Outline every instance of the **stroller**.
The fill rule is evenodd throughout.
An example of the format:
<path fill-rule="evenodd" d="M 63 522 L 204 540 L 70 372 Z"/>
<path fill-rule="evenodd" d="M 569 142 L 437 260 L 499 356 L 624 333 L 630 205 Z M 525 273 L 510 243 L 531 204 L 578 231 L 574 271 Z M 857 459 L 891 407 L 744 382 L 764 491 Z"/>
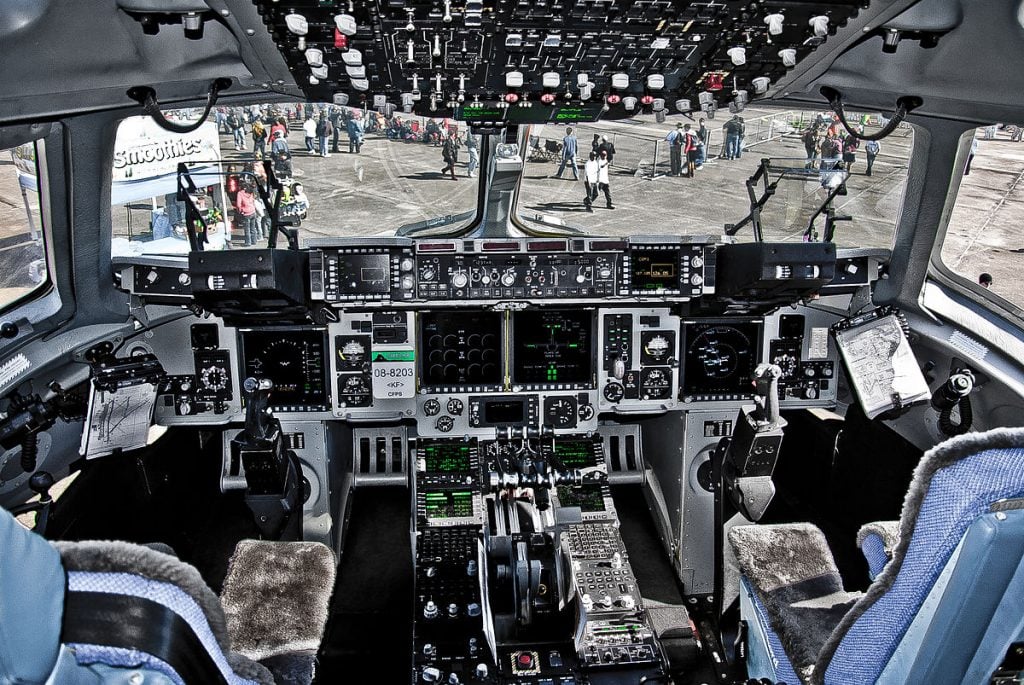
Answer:
<path fill-rule="evenodd" d="M 290 153 L 284 152 L 280 152 L 275 156 L 274 163 L 274 173 L 279 180 L 283 182 L 292 178 L 293 171 Z"/>

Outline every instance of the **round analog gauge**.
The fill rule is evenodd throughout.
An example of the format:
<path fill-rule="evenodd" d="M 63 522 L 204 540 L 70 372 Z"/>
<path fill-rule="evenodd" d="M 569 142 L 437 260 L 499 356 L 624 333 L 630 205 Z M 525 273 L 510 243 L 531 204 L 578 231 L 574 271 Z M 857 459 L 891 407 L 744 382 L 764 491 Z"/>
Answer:
<path fill-rule="evenodd" d="M 578 410 L 578 416 L 581 421 L 589 421 L 594 418 L 595 413 L 594 408 L 592 404 L 580 404 Z"/>
<path fill-rule="evenodd" d="M 695 337 L 689 346 L 688 353 L 697 359 L 706 377 L 714 379 L 723 379 L 731 377 L 740 369 L 742 361 L 750 356 L 752 344 L 748 337 L 738 329 L 730 326 L 715 326 L 705 330 Z"/>
<path fill-rule="evenodd" d="M 648 386 L 661 387 L 665 387 L 670 385 L 668 377 L 663 370 L 654 368 L 656 369 L 647 369 L 645 375 L 644 384 Z"/>
<path fill-rule="evenodd" d="M 352 375 L 345 379 L 342 392 L 347 395 L 360 395 L 369 393 L 369 389 L 367 386 L 363 377 L 359 375 Z"/>
<path fill-rule="evenodd" d="M 669 355 L 671 348 L 669 340 L 664 335 L 654 335 L 644 344 L 644 351 L 649 358 L 656 362 L 663 362 Z"/>
<path fill-rule="evenodd" d="M 545 400 L 545 422 L 549 425 L 559 428 L 571 427 L 576 424 L 576 419 L 577 403 L 574 397 L 550 397 Z"/>
<path fill-rule="evenodd" d="M 799 361 L 794 355 L 785 352 L 775 355 L 772 359 L 772 363 L 779 366 L 782 371 L 782 378 L 791 378 L 795 376 Z"/>
<path fill-rule="evenodd" d="M 210 366 L 203 369 L 200 374 L 201 381 L 206 389 L 213 391 L 224 391 L 227 387 L 228 375 L 223 368 L 216 366 Z"/>
<path fill-rule="evenodd" d="M 460 399 L 456 398 L 450 398 L 446 404 L 446 408 L 448 413 L 454 415 L 461 415 L 463 411 L 464 407 L 463 403 Z"/>
<path fill-rule="evenodd" d="M 435 421 L 435 427 L 438 431 L 446 433 L 452 430 L 454 426 L 454 419 L 447 415 L 442 415 Z"/>
<path fill-rule="evenodd" d="M 348 340 L 339 351 L 339 356 L 342 361 L 351 365 L 355 365 L 365 363 L 367 355 L 365 346 L 357 340 Z"/>
<path fill-rule="evenodd" d="M 624 398 L 624 388 L 620 383 L 614 382 L 610 382 L 603 388 L 603 395 L 606 401 L 613 403 L 618 403 Z"/>
<path fill-rule="evenodd" d="M 430 416 L 436 415 L 440 412 L 441 408 L 440 402 L 436 399 L 432 398 L 424 401 L 423 410 L 425 415 Z"/>

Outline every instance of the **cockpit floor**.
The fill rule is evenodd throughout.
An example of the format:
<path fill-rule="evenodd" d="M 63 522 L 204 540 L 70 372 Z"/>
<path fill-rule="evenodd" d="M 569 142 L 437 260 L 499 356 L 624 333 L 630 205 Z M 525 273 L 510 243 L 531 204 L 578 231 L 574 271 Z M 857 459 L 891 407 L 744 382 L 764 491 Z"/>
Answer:
<path fill-rule="evenodd" d="M 411 668 L 413 568 L 409 529 L 410 505 L 408 490 L 393 488 L 374 488 L 355 492 L 326 632 L 320 655 L 316 683 L 346 682 L 356 674 L 374 674 L 373 681 L 381 683 L 408 683 Z"/>

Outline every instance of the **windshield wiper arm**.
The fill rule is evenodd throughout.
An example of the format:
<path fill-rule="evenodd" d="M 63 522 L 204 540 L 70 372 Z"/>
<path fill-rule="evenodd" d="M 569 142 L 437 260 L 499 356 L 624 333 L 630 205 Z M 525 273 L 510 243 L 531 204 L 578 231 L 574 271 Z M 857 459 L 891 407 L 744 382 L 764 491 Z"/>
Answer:
<path fill-rule="evenodd" d="M 410 237 L 444 226 L 464 221 L 473 217 L 476 213 L 476 209 L 472 209 L 455 215 L 450 214 L 421 221 L 405 224 L 397 229 L 396 235 L 400 237 Z"/>
<path fill-rule="evenodd" d="M 552 221 L 544 218 L 544 215 L 538 214 L 528 220 L 532 223 L 538 224 L 561 231 L 564 235 L 583 236 L 588 234 L 584 230 L 578 227 L 570 225 L 560 221 Z"/>

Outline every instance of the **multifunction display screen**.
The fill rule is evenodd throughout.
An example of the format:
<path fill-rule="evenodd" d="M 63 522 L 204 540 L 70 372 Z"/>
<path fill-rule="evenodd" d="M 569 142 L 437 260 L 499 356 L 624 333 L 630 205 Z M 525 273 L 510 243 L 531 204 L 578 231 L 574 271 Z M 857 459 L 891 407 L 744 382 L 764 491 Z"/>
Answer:
<path fill-rule="evenodd" d="M 502 381 L 502 342 L 501 314 L 496 312 L 436 311 L 421 314 L 420 346 L 425 384 L 429 386 L 498 386 Z"/>
<path fill-rule="evenodd" d="M 328 411 L 326 339 L 324 331 L 316 329 L 300 330 L 284 330 L 263 329 L 241 331 L 241 337 L 244 377 L 267 378 L 274 384 L 270 392 L 270 406 L 278 411 Z"/>
<path fill-rule="evenodd" d="M 753 392 L 752 377 L 759 358 L 760 321 L 723 323 L 705 322 L 688 322 L 684 328 L 685 346 L 684 394 L 706 396 L 750 396 Z"/>
<path fill-rule="evenodd" d="M 633 251 L 632 256 L 632 286 L 634 291 L 678 290 L 680 286 L 680 257 L 678 251 Z"/>
<path fill-rule="evenodd" d="M 514 346 L 512 379 L 514 383 L 536 386 L 553 386 L 558 385 L 589 386 L 593 384 L 595 354 L 593 340 L 594 312 L 585 310 L 545 310 L 516 312 L 513 317 L 513 340 Z"/>
<path fill-rule="evenodd" d="M 455 444 L 447 443 L 429 444 L 422 449 L 423 466 L 427 473 L 451 473 L 468 472 L 471 468 L 471 447 L 467 444 Z"/>
<path fill-rule="evenodd" d="M 473 493 L 467 489 L 457 491 L 429 492 L 424 494 L 425 514 L 428 519 L 467 518 L 474 516 Z"/>

